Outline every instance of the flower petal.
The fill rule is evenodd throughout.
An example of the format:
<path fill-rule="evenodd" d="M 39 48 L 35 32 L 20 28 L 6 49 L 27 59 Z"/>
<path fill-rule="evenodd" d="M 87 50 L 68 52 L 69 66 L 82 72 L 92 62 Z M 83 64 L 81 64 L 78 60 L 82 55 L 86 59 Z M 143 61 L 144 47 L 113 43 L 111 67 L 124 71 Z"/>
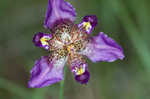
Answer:
<path fill-rule="evenodd" d="M 57 82 L 60 82 L 63 78 L 63 71 L 65 62 L 65 58 L 60 59 L 53 62 L 50 62 L 50 61 L 48 56 L 43 56 L 35 62 L 35 66 L 32 69 L 30 73 L 31 73 L 31 78 L 29 82 L 28 83 L 28 84 L 30 88 L 39 88 L 47 86 L 53 84 Z"/>
<path fill-rule="evenodd" d="M 81 54 L 85 55 L 94 62 L 101 61 L 113 62 L 114 61 L 118 59 L 121 59 L 121 61 L 124 57 L 123 51 L 121 47 L 113 40 L 105 34 L 102 32 L 100 32 L 99 35 L 92 38 L 91 37 L 91 41 L 87 44 L 87 46 L 83 52 Z"/>
<path fill-rule="evenodd" d="M 86 71 L 81 75 L 76 75 L 75 78 L 76 81 L 82 84 L 87 84 L 89 80 L 90 76 L 90 73 L 87 71 Z"/>
<path fill-rule="evenodd" d="M 79 26 L 77 27 L 83 28 L 89 35 L 93 29 L 97 24 L 97 19 L 96 15 L 89 15 L 87 16 L 86 16 L 83 18 L 81 23 L 77 25 Z"/>
<path fill-rule="evenodd" d="M 54 23 L 59 20 L 62 20 L 67 19 L 71 21 L 74 21 L 76 16 L 76 13 L 75 8 L 73 8 L 71 4 L 63 0 L 49 0 L 48 3 L 48 7 L 45 20 L 44 23 L 44 27 L 47 28 L 52 28 Z"/>
<path fill-rule="evenodd" d="M 48 41 L 52 38 L 52 35 L 50 34 L 45 34 L 40 32 L 36 34 L 35 34 L 33 38 L 33 42 L 35 45 L 36 46 L 45 48 L 47 50 L 50 48 L 49 45 Z"/>
<path fill-rule="evenodd" d="M 75 80 L 80 83 L 83 84 L 87 84 L 90 77 L 90 75 L 88 71 L 87 70 L 87 64 L 85 63 L 80 64 L 80 65 L 77 63 L 78 64 L 72 67 L 72 71 L 74 74 Z M 79 63 L 80 63 L 80 62 L 79 61 Z"/>
<path fill-rule="evenodd" d="M 87 64 L 83 58 L 83 56 L 78 54 L 76 54 L 72 56 L 70 54 L 69 58 L 68 62 L 69 60 L 69 65 L 71 68 L 71 70 L 74 75 L 75 80 L 80 83 L 83 84 L 89 83 L 88 82 L 90 75 L 88 71 L 87 70 Z"/>

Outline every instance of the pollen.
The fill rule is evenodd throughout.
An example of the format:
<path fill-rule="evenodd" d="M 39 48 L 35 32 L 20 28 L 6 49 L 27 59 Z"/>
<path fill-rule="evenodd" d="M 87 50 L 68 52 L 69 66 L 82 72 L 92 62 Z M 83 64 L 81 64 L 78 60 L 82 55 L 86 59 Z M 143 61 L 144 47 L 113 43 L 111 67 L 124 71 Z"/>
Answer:
<path fill-rule="evenodd" d="M 89 31 L 92 27 L 90 22 L 83 22 L 83 27 L 85 27 L 86 31 Z"/>
<path fill-rule="evenodd" d="M 67 48 L 68 54 L 69 52 L 70 54 L 73 49 L 73 44 L 71 44 L 67 46 Z"/>
<path fill-rule="evenodd" d="M 76 76 L 77 75 L 81 75 L 85 72 L 85 68 L 86 68 L 85 64 L 81 64 L 80 67 L 75 67 Z"/>
<path fill-rule="evenodd" d="M 44 45 L 49 45 L 47 41 L 51 39 L 50 38 L 46 36 L 43 36 L 40 40 L 43 46 Z"/>

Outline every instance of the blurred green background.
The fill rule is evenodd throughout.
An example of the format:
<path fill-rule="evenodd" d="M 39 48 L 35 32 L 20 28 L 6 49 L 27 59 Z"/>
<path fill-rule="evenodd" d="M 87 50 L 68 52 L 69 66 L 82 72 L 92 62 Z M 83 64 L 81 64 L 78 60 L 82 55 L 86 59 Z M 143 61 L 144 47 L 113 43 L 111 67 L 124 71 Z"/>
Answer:
<path fill-rule="evenodd" d="M 83 16 L 91 14 L 97 15 L 98 19 L 98 25 L 93 32 L 92 35 L 96 35 L 98 32 L 103 31 L 118 42 L 123 48 L 126 58 L 122 61 L 118 60 L 114 62 L 110 63 L 103 62 L 97 63 L 93 63 L 90 61 L 88 61 L 88 70 L 90 71 L 91 77 L 89 83 L 86 85 L 81 85 L 75 81 L 71 72 L 67 69 L 64 83 L 64 87 L 63 91 L 64 99 L 150 99 L 150 58 L 150 44 L 149 46 L 150 38 L 149 40 L 150 35 L 149 30 L 150 32 L 150 0 L 67 0 L 75 7 L 78 14 L 77 17 L 76 23 L 80 22 Z M 33 65 L 35 60 L 41 56 L 49 54 L 43 49 L 35 47 L 32 41 L 33 35 L 37 32 L 50 32 L 43 28 L 43 23 L 47 6 L 48 0 L 1 0 L 0 3 L 0 99 L 59 99 L 60 89 L 60 83 L 57 83 L 51 86 L 43 88 L 37 89 L 33 89 L 27 88 L 27 83 L 30 77 L 29 72 Z"/>

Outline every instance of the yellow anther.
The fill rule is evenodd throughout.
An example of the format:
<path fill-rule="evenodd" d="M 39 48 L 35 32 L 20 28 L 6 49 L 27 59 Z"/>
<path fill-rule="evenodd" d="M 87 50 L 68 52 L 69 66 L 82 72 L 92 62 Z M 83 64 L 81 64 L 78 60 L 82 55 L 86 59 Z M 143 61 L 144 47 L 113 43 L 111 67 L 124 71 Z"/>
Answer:
<path fill-rule="evenodd" d="M 78 68 L 77 74 L 80 75 L 83 73 L 83 69 L 81 67 L 79 70 Z"/>
<path fill-rule="evenodd" d="M 48 45 L 48 42 L 47 41 L 51 39 L 47 37 L 42 37 L 40 40 L 43 46 L 44 45 Z"/>
<path fill-rule="evenodd" d="M 71 52 L 71 50 L 73 47 L 72 43 L 71 45 L 67 46 L 67 50 L 70 54 Z"/>
<path fill-rule="evenodd" d="M 84 22 L 83 24 L 83 28 L 84 26 L 87 32 L 88 31 L 90 30 L 92 26 L 91 26 L 90 22 Z"/>
<path fill-rule="evenodd" d="M 85 71 L 85 65 L 83 65 L 79 68 L 75 67 L 77 68 L 75 68 L 77 72 L 75 73 L 78 75 L 80 75 L 84 73 Z"/>

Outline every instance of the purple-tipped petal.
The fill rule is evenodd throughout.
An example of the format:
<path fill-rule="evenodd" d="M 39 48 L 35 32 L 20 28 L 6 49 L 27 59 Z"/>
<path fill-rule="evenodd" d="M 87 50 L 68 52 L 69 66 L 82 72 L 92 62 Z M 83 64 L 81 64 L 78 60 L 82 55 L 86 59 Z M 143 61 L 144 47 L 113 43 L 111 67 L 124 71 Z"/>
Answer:
<path fill-rule="evenodd" d="M 75 64 L 73 63 L 75 65 L 72 65 L 72 71 L 75 76 L 78 75 L 80 75 L 87 71 L 87 64 L 86 63 L 82 63 L 80 62 Z"/>
<path fill-rule="evenodd" d="M 82 84 L 87 84 L 90 77 L 90 73 L 87 71 L 86 71 L 81 75 L 76 75 L 75 78 L 76 81 Z"/>
<path fill-rule="evenodd" d="M 84 22 L 90 22 L 93 28 L 94 27 L 97 25 L 97 19 L 96 15 L 87 15 L 89 16 L 85 16 L 83 19 Z"/>
<path fill-rule="evenodd" d="M 33 44 L 34 42 L 35 46 L 40 47 L 42 47 L 46 49 L 47 50 L 50 48 L 48 42 L 52 37 L 52 35 L 51 34 L 47 34 L 39 32 L 40 33 L 35 34 L 33 38 Z"/>
<path fill-rule="evenodd" d="M 67 20 L 65 19 L 72 21 L 74 21 L 76 17 L 76 13 L 75 8 L 73 8 L 71 4 L 63 0 L 48 0 L 48 7 L 45 20 L 44 23 L 44 27 L 47 28 L 51 29 L 56 21 L 61 20 Z"/>
<path fill-rule="evenodd" d="M 47 86 L 53 84 L 57 82 L 60 82 L 63 78 L 63 71 L 65 62 L 65 58 L 64 60 L 63 58 L 53 62 L 50 62 L 49 57 L 47 56 L 43 56 L 35 62 L 35 65 L 32 69 L 30 73 L 31 73 L 31 77 L 29 83 L 28 81 L 28 86 L 31 88 L 39 88 Z"/>
<path fill-rule="evenodd" d="M 82 22 L 78 25 L 79 27 L 84 29 L 88 34 L 90 34 L 95 26 L 96 26 L 98 22 L 97 23 L 97 19 L 96 15 L 87 15 L 89 16 L 85 16 L 82 20 Z"/>
<path fill-rule="evenodd" d="M 121 59 L 121 61 L 124 57 L 123 49 L 113 40 L 105 34 L 102 32 L 100 32 L 99 35 L 92 38 L 91 39 L 91 40 L 85 49 L 82 53 L 84 55 L 85 55 L 94 62 L 101 61 L 113 62 L 114 61 L 118 59 Z"/>
<path fill-rule="evenodd" d="M 70 64 L 72 73 L 74 74 L 74 77 L 76 81 L 82 84 L 84 84 L 88 83 L 88 82 L 90 75 L 88 71 L 87 70 L 87 65 L 84 60 L 81 59 L 81 56 L 77 57 L 79 58 L 75 58 L 70 61 L 71 63 Z"/>

